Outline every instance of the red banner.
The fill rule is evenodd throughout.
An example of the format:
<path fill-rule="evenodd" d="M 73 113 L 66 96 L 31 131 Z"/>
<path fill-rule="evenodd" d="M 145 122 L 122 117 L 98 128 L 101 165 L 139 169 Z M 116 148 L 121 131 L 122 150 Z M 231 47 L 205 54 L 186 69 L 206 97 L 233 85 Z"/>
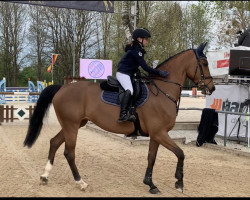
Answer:
<path fill-rule="evenodd" d="M 217 68 L 220 68 L 229 67 L 229 59 L 224 59 L 226 60 L 218 60 L 217 63 Z"/>

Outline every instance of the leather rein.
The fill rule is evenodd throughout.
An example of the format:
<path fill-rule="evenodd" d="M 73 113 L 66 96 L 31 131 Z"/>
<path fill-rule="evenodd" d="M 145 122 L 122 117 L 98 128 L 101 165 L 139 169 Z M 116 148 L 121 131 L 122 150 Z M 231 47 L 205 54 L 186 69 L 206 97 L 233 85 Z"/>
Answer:
<path fill-rule="evenodd" d="M 149 76 L 142 77 L 147 79 L 147 81 L 143 81 L 143 82 L 151 84 L 153 84 L 157 90 L 157 93 L 155 93 L 150 89 L 149 88 L 150 92 L 156 96 L 161 92 L 163 94 L 172 101 L 176 104 L 176 117 L 178 114 L 181 97 L 182 85 L 176 82 L 159 78 L 153 78 Z M 178 86 L 179 86 L 180 90 L 179 94 L 179 98 L 177 101 L 176 99 L 172 97 L 161 89 L 158 86 L 155 82 L 154 80 L 157 80 L 169 83 L 174 84 Z M 201 77 L 200 81 L 197 81 L 199 82 L 194 84 L 197 85 L 202 85 L 208 88 L 208 86 L 207 85 L 212 81 L 213 77 L 211 76 L 209 76 L 205 77 L 204 74 L 200 61 L 201 58 L 203 59 L 207 59 L 206 57 L 200 57 L 196 51 L 194 50 L 193 50 L 196 56 L 197 61 L 197 65 L 194 76 L 193 81 L 195 77 L 199 66 Z M 212 80 L 206 85 L 203 81 L 207 79 L 211 79 Z"/>

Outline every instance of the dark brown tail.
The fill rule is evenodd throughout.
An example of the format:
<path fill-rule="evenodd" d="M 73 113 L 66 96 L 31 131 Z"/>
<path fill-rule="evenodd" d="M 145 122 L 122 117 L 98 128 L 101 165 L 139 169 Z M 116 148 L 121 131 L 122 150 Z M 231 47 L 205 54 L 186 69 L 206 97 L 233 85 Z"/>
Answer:
<path fill-rule="evenodd" d="M 42 128 L 43 123 L 43 119 L 48 108 L 51 103 L 54 96 L 58 91 L 61 87 L 61 85 L 50 85 L 43 90 L 36 104 L 36 106 L 29 122 L 29 125 L 26 137 L 24 141 L 24 146 L 28 146 L 30 148 L 32 147 L 39 135 Z"/>

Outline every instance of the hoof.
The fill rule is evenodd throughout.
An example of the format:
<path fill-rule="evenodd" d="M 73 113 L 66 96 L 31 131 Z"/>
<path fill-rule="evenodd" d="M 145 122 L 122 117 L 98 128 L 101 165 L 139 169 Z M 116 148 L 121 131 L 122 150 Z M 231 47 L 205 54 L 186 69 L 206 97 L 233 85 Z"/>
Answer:
<path fill-rule="evenodd" d="M 181 181 L 177 181 L 175 184 L 175 186 L 176 190 L 183 193 L 183 182 Z"/>
<path fill-rule="evenodd" d="M 176 188 L 176 190 L 182 193 L 183 193 L 183 189 L 181 188 Z"/>
<path fill-rule="evenodd" d="M 89 184 L 84 184 L 86 185 L 80 186 L 80 190 L 85 191 L 87 189 L 88 185 Z"/>
<path fill-rule="evenodd" d="M 40 185 L 47 185 L 48 183 L 48 177 L 40 176 Z"/>
<path fill-rule="evenodd" d="M 80 181 L 76 181 L 76 183 L 80 186 L 80 190 L 85 191 L 88 186 L 87 182 L 86 184 L 82 179 Z"/>
<path fill-rule="evenodd" d="M 159 192 L 158 188 L 153 188 L 155 189 L 151 189 L 148 191 L 152 194 L 160 194 L 160 190 Z"/>

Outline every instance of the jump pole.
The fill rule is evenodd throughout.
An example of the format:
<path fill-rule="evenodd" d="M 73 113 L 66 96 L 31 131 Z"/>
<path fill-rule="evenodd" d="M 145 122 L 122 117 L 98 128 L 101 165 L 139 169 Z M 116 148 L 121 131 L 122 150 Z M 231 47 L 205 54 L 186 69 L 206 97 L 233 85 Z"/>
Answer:
<path fill-rule="evenodd" d="M 38 92 L 0 92 L 0 94 L 7 95 L 39 95 L 42 93 Z"/>

